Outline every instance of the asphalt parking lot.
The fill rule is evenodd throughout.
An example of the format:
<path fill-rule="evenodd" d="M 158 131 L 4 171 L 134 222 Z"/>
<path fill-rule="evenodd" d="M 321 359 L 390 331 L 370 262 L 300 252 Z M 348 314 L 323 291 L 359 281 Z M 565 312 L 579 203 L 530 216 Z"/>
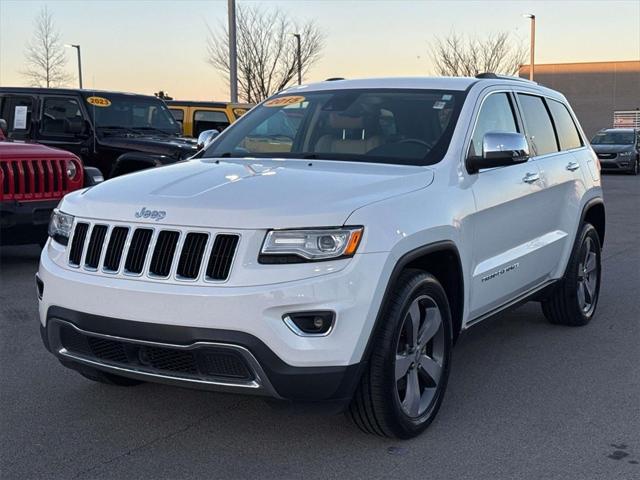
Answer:
<path fill-rule="evenodd" d="M 455 349 L 453 371 L 445 401 L 438 417 L 426 433 L 411 441 L 392 441 L 362 434 L 342 416 L 304 415 L 272 408 L 258 398 L 211 393 L 149 384 L 133 388 L 110 387 L 92 383 L 60 365 L 40 344 L 33 273 L 37 270 L 38 247 L 13 247 L 0 250 L 0 479 L 62 478 L 299 478 L 564 479 L 640 479 L 640 202 L 640 177 L 612 175 L 603 178 L 608 219 L 603 265 L 603 284 L 597 317 L 587 328 L 554 327 L 545 321 L 537 304 L 529 304 L 485 322 L 465 333 Z"/>

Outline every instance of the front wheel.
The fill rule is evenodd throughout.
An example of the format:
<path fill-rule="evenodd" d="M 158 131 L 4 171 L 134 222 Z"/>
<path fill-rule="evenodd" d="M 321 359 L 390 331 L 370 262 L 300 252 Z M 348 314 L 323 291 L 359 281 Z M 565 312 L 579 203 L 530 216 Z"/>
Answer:
<path fill-rule="evenodd" d="M 637 158 L 636 158 L 628 173 L 631 175 L 638 175 L 640 172 L 640 157 L 639 157 Z"/>
<path fill-rule="evenodd" d="M 410 438 L 418 435 L 433 421 L 442 402 L 448 378 L 451 360 L 452 338 L 451 315 L 446 293 L 436 278 L 429 274 L 418 270 L 406 270 L 399 278 L 387 303 L 381 319 L 383 323 L 374 334 L 372 354 L 367 368 L 349 408 L 349 414 L 358 427 L 368 433 L 400 438 Z"/>
<path fill-rule="evenodd" d="M 599 237 L 594 227 L 588 223 L 584 223 L 568 264 L 564 277 L 560 283 L 542 303 L 543 314 L 552 323 L 573 326 L 583 326 L 590 322 L 595 313 L 600 291 L 601 267 L 601 247 Z"/>

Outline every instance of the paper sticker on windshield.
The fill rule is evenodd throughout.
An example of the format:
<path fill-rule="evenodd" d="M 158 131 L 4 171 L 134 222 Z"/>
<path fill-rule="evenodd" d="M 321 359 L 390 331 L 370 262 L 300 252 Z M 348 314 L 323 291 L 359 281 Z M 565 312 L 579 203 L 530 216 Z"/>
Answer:
<path fill-rule="evenodd" d="M 266 107 L 282 107 L 296 104 L 304 102 L 305 98 L 304 96 L 282 96 L 284 97 L 279 97 L 266 101 L 263 105 Z"/>
<path fill-rule="evenodd" d="M 102 97 L 95 96 L 91 96 L 86 99 L 87 102 L 92 105 L 99 107 L 108 107 L 111 105 L 111 101 L 106 98 Z"/>
<path fill-rule="evenodd" d="M 433 109 L 437 109 L 439 110 L 444 108 L 446 104 L 444 101 L 437 101 L 439 102 L 435 102 L 433 106 Z"/>
<path fill-rule="evenodd" d="M 450 94 L 446 94 L 442 95 L 442 100 L 445 101 L 450 101 L 452 99 L 452 95 Z"/>

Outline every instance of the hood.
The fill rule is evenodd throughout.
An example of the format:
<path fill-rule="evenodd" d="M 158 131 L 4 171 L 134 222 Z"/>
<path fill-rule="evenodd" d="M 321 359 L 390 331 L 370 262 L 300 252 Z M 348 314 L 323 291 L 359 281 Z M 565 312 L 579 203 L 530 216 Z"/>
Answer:
<path fill-rule="evenodd" d="M 252 159 L 197 159 L 114 178 L 96 186 L 67 196 L 60 208 L 67 213 L 81 217 L 117 221 L 201 227 L 247 229 L 288 228 L 342 225 L 352 211 L 373 202 L 423 188 L 431 183 L 434 175 L 432 170 L 423 167 L 332 161 Z M 135 215 L 143 210 L 165 212 L 146 218 Z"/>
<path fill-rule="evenodd" d="M 611 144 L 597 144 L 592 146 L 593 150 L 597 153 L 617 153 L 629 151 L 634 151 L 634 144 L 609 145 Z"/>
<path fill-rule="evenodd" d="M 196 139 L 185 138 L 169 135 L 150 135 L 111 134 L 101 136 L 99 140 L 101 145 L 121 150 L 150 153 L 155 154 L 173 156 L 178 154 L 179 158 L 184 158 L 187 154 L 190 155 L 197 153 L 196 143 Z"/>

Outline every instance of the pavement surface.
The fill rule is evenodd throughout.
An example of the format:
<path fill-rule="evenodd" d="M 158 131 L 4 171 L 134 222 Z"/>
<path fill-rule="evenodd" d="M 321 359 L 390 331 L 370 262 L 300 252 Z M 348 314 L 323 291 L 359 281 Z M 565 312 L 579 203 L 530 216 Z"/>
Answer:
<path fill-rule="evenodd" d="M 603 262 L 603 283 L 597 317 L 585 328 L 556 327 L 545 322 L 538 304 L 530 303 L 478 325 L 464 334 L 455 349 L 453 369 L 445 401 L 435 422 L 421 437 L 410 441 L 387 440 L 361 433 L 342 415 L 305 415 L 271 407 L 259 398 L 227 395 L 149 384 L 131 388 L 97 385 L 62 367 L 40 344 L 33 277 L 40 253 L 37 247 L 15 247 L 0 249 L 0 479 L 60 478 L 115 479 L 251 478 L 482 479 L 640 479 L 640 181 L 640 177 L 613 175 L 604 178 L 608 223 Z"/>

